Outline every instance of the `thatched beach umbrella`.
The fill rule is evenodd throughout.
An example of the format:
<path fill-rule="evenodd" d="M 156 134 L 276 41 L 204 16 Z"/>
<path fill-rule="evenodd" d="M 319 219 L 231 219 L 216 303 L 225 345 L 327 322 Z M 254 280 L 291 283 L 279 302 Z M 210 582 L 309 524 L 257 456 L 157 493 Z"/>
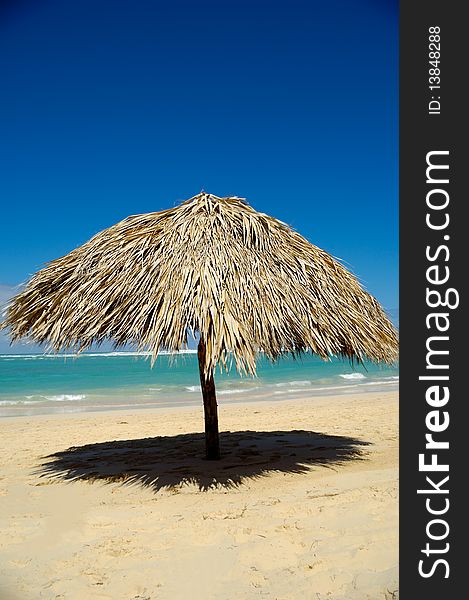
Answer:
<path fill-rule="evenodd" d="M 132 216 L 103 231 L 65 256 L 54 260 L 33 276 L 24 289 L 9 303 L 3 327 L 9 327 L 12 341 L 26 336 L 57 351 L 64 349 L 81 351 L 110 338 L 118 348 L 130 342 L 139 350 L 150 350 L 154 361 L 159 350 L 178 351 L 186 347 L 189 334 L 199 336 L 198 357 L 205 416 L 206 458 L 219 458 L 218 422 L 213 369 L 218 363 L 226 368 L 233 359 L 239 372 L 254 375 L 259 351 L 273 361 L 287 352 L 296 355 L 311 350 L 326 360 L 333 355 L 360 361 L 366 358 L 391 363 L 397 358 L 398 345 L 396 332 L 376 300 L 362 289 L 355 277 L 326 252 L 313 245 L 284 223 L 254 210 L 242 199 L 235 197 L 222 198 L 201 192 L 177 207 L 159 212 Z"/>

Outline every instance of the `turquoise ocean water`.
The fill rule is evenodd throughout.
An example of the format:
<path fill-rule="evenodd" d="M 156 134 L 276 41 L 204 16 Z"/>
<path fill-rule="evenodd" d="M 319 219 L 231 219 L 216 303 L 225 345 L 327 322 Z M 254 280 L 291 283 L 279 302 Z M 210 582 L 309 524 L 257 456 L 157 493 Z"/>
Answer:
<path fill-rule="evenodd" d="M 148 356 L 116 352 L 83 354 L 79 356 L 30 354 L 16 355 L 0 355 L 0 416 L 26 415 L 120 408 L 167 407 L 201 404 L 197 357 L 195 350 L 175 355 L 160 355 L 152 369 Z M 352 365 L 347 361 L 335 359 L 328 363 L 312 355 L 305 355 L 302 359 L 284 358 L 274 364 L 261 357 L 258 362 L 258 374 L 257 378 L 241 377 L 232 369 L 228 374 L 216 372 L 217 395 L 219 403 L 259 400 L 282 400 L 296 397 L 397 389 L 399 376 L 398 368 L 368 363 L 364 366 Z"/>

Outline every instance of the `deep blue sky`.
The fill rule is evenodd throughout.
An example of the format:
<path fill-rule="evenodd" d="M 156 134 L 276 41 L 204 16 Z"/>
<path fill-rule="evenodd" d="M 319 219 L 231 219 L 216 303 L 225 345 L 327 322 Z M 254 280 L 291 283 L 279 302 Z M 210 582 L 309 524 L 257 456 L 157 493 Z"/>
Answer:
<path fill-rule="evenodd" d="M 0 165 L 1 229 L 0 252 L 0 285 L 6 289 L 25 280 L 45 262 L 66 253 L 102 229 L 131 214 L 164 209 L 204 189 L 215 194 L 246 196 L 254 207 L 287 222 L 314 243 L 342 259 L 387 309 L 398 304 L 398 28 L 397 2 L 381 0 L 207 2 L 111 1 L 18 0 L 2 3 L 0 10 Z"/>

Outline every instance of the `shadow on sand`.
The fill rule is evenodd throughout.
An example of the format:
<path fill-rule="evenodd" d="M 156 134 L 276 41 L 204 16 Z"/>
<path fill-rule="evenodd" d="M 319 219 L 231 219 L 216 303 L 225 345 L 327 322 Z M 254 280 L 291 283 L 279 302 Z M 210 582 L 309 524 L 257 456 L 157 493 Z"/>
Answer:
<path fill-rule="evenodd" d="M 365 455 L 362 448 L 370 443 L 349 437 L 333 436 L 309 431 L 296 430 L 264 432 L 254 431 L 220 432 L 222 458 L 217 461 L 207 461 L 204 457 L 204 433 L 194 433 L 172 436 L 107 442 L 75 447 L 44 457 L 44 462 L 37 473 L 42 477 L 55 478 L 71 481 L 76 480 L 100 480 L 107 483 L 120 482 L 126 485 L 141 485 L 155 490 L 177 488 L 185 484 L 194 484 L 202 491 L 217 487 L 232 488 L 238 487 L 246 480 L 259 478 L 273 472 L 302 474 L 317 466 L 335 467 L 352 460 L 363 460 Z"/>

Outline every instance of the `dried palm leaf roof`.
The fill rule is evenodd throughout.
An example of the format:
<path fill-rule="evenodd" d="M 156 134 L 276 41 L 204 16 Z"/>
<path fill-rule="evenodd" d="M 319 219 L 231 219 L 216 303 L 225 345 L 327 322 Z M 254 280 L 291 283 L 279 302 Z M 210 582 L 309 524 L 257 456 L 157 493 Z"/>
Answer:
<path fill-rule="evenodd" d="M 12 340 L 26 336 L 57 351 L 64 349 L 83 350 L 111 338 L 117 347 L 130 343 L 140 350 L 150 350 L 155 360 L 159 349 L 178 351 L 186 346 L 188 333 L 198 332 L 206 345 L 206 373 L 218 363 L 225 365 L 228 357 L 233 356 L 238 371 L 254 374 L 256 357 L 261 350 L 273 361 L 284 353 L 298 354 L 310 350 L 325 359 L 337 355 L 361 361 L 365 358 L 392 363 L 397 357 L 397 333 L 376 300 L 363 289 L 354 276 L 329 254 L 310 243 L 287 225 L 250 207 L 243 198 L 231 197 L 223 198 L 201 193 L 172 209 L 129 217 L 100 233 L 65 256 L 54 260 L 33 276 L 24 289 L 10 302 L 2 328 L 9 327 Z"/>

